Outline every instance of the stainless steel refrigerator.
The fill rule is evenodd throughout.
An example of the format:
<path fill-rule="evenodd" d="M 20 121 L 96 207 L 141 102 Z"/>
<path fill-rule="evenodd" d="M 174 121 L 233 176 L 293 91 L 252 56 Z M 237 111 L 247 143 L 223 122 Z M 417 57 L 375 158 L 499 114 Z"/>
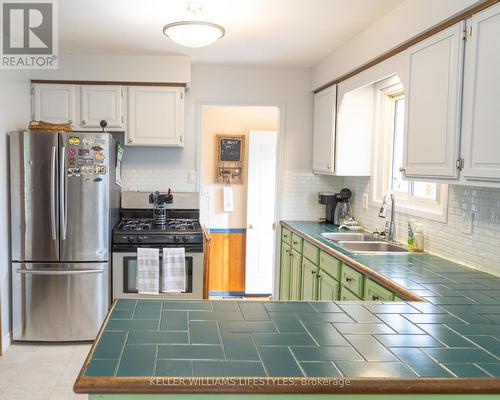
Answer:
<path fill-rule="evenodd" d="M 119 188 L 115 182 L 115 167 L 116 143 L 108 133 L 74 132 L 62 133 L 46 132 L 11 132 L 10 137 L 11 236 L 12 244 L 11 259 L 13 340 L 60 341 L 93 340 L 96 335 L 110 304 L 110 285 L 111 231 L 118 218 L 119 204 Z"/>

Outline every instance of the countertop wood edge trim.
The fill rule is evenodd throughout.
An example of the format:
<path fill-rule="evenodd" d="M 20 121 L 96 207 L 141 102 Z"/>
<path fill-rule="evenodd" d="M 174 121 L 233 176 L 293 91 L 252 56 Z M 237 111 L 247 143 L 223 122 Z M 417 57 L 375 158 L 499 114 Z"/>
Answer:
<path fill-rule="evenodd" d="M 177 82 L 147 82 L 125 81 L 103 81 L 81 80 L 54 80 L 32 79 L 31 82 L 33 84 L 57 84 L 80 85 L 111 85 L 134 86 L 153 86 L 176 87 L 187 87 L 187 83 Z"/>
<path fill-rule="evenodd" d="M 430 394 L 491 394 L 500 393 L 500 378 L 357 378 L 325 377 L 312 378 L 284 377 L 279 378 L 263 377 L 82 377 L 74 389 L 76 393 L 93 394 L 147 394 L 198 393 L 284 394 L 300 393 L 305 394 Z M 329 383 L 324 385 L 316 384 L 321 380 Z M 224 384 L 224 382 L 234 382 L 234 384 Z M 199 383 L 191 383 L 192 380 Z"/>
<path fill-rule="evenodd" d="M 350 71 L 314 89 L 313 92 L 315 94 L 329 87 L 342 82 L 384 61 L 416 44 L 441 31 L 486 9 L 498 3 L 500 0 L 484 0 L 479 3 L 474 4 L 426 30 L 390 49 L 384 52 L 378 56 Z"/>
<path fill-rule="evenodd" d="M 346 255 L 327 245 L 326 245 L 315 238 L 295 228 L 286 222 L 280 220 L 280 224 L 291 231 L 295 233 L 307 241 L 313 244 L 338 259 L 342 262 L 369 276 L 371 278 L 394 291 L 396 295 L 404 298 L 408 301 L 426 301 L 422 297 L 418 296 L 409 290 L 399 285 L 388 278 L 364 265 L 359 262 L 352 259 Z"/>
<path fill-rule="evenodd" d="M 81 387 L 85 387 L 85 383 L 90 377 L 84 377 L 83 375 L 95 352 L 97 345 L 103 334 L 110 318 L 113 310 L 117 303 L 117 299 L 115 299 L 109 308 L 106 316 L 102 324 L 87 356 L 73 386 L 74 393 L 87 393 L 85 392 L 81 392 Z"/>

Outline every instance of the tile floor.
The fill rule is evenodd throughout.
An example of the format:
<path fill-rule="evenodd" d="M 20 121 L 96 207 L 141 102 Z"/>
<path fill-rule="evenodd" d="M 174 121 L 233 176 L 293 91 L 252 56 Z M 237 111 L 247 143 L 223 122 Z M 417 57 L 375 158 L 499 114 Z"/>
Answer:
<path fill-rule="evenodd" d="M 72 387 L 90 348 L 90 343 L 60 344 L 16 344 L 11 345 L 0 358 L 0 400 L 66 400 L 87 399 L 88 395 L 78 395 L 74 393 Z"/>

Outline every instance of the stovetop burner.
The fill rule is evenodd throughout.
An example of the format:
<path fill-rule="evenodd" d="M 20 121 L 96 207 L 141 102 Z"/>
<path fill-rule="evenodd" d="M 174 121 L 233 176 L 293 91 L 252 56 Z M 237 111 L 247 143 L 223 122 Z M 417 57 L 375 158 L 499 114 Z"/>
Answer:
<path fill-rule="evenodd" d="M 134 233 L 134 231 L 139 231 L 142 233 L 158 231 L 179 231 L 188 232 L 200 230 L 199 222 L 197 220 L 187 219 L 168 219 L 164 225 L 159 224 L 155 224 L 153 219 L 133 218 L 128 219 L 123 219 L 118 225 L 116 229 L 130 233 Z"/>

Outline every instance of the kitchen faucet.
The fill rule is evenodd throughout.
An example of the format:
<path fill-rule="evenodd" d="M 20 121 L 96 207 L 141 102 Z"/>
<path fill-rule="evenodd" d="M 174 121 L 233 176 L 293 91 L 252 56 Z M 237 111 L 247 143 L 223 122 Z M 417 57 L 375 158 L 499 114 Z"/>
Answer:
<path fill-rule="evenodd" d="M 379 212 L 379 218 L 386 218 L 387 214 L 387 207 L 390 202 L 390 216 L 389 221 L 386 222 L 386 230 L 385 230 L 387 241 L 394 241 L 395 231 L 395 216 L 394 195 L 392 194 L 385 194 L 382 205 Z"/>

